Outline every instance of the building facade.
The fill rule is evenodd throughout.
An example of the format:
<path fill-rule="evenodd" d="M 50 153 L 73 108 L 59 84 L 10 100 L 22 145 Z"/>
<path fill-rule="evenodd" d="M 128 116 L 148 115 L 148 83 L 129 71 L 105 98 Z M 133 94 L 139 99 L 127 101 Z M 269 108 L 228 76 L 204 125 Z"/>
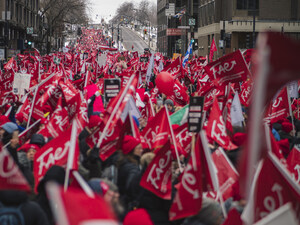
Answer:
<path fill-rule="evenodd" d="M 189 41 L 193 38 L 196 44 L 194 49 L 196 54 L 200 56 L 204 56 L 209 55 L 210 45 L 214 37 L 218 50 L 214 56 L 215 59 L 238 49 L 243 49 L 252 48 L 259 32 L 269 30 L 282 32 L 291 37 L 296 39 L 300 39 L 300 0 L 173 0 L 158 0 L 158 23 L 159 27 L 158 36 L 158 50 L 171 57 L 174 52 L 184 54 L 187 48 Z M 176 13 L 180 12 L 184 8 L 187 12 L 179 19 L 172 17 L 167 20 L 165 14 L 166 6 L 172 2 L 176 4 Z M 171 28 L 178 29 L 178 27 L 188 27 L 188 29 L 181 29 L 181 34 L 178 30 L 174 30 L 173 36 L 169 36 L 171 32 L 166 32 Z M 189 25 L 189 19 L 195 19 L 195 25 Z"/>
<path fill-rule="evenodd" d="M 10 57 L 15 54 L 26 48 L 28 43 L 34 45 L 38 37 L 39 28 L 40 24 L 40 17 L 38 13 L 40 6 L 40 0 L 0 0 L 0 9 L 1 13 L 0 28 L 1 32 L 0 33 L 0 49 L 6 49 L 7 57 Z"/>

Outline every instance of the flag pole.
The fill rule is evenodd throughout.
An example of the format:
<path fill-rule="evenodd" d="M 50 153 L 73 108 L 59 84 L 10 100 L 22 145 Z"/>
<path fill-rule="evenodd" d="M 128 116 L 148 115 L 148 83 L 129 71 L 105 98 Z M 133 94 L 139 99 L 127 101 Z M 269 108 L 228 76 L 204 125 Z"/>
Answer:
<path fill-rule="evenodd" d="M 181 163 L 180 162 L 179 155 L 176 143 L 175 137 L 172 126 L 171 127 L 171 123 L 170 121 L 168 109 L 166 105 L 165 106 L 167 117 L 167 118 L 169 125 L 170 128 L 172 141 L 174 146 L 177 159 L 178 165 L 181 173 L 182 171 L 183 173 L 184 168 L 183 170 Z"/>
<path fill-rule="evenodd" d="M 30 113 L 29 115 L 27 124 L 26 129 L 28 129 L 28 127 L 29 127 L 32 115 L 34 105 L 36 97 L 38 91 L 38 87 L 36 87 L 36 88 L 33 99 L 31 106 Z"/>
<path fill-rule="evenodd" d="M 71 133 L 70 142 L 70 146 L 68 154 L 68 158 L 67 162 L 66 173 L 64 184 L 64 191 L 67 191 L 69 179 L 70 174 L 70 170 L 72 169 L 74 161 L 75 152 L 76 146 L 77 128 L 77 124 L 75 120 L 73 120 Z"/>
<path fill-rule="evenodd" d="M 295 138 L 296 134 L 294 122 L 294 117 L 292 112 L 291 103 L 289 91 L 288 91 L 286 87 L 287 96 L 288 96 L 289 111 L 291 118 L 292 125 L 293 131 L 293 135 Z"/>
<path fill-rule="evenodd" d="M 110 116 L 104 128 L 103 132 L 102 132 L 98 142 L 97 143 L 96 147 L 99 148 L 107 132 L 108 128 L 108 127 L 110 124 L 117 111 L 118 110 L 120 105 L 124 98 L 127 93 L 127 92 L 130 87 L 132 82 L 136 75 L 135 74 L 131 76 L 121 96 L 116 104 L 116 105 L 113 110 L 113 111 Z"/>

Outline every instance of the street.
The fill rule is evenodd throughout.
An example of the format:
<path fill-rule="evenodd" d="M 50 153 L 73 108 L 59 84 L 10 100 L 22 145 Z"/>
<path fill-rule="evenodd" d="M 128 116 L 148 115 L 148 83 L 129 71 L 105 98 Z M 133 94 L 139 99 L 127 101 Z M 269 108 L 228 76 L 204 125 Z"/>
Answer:
<path fill-rule="evenodd" d="M 134 47 L 133 51 L 139 51 L 137 52 L 142 53 L 144 52 L 144 48 L 147 48 L 148 46 L 142 38 L 143 37 L 138 36 L 135 32 L 130 29 L 125 27 L 121 27 L 122 31 L 123 45 L 125 49 L 130 51 L 132 50 L 132 46 L 134 46 Z"/>

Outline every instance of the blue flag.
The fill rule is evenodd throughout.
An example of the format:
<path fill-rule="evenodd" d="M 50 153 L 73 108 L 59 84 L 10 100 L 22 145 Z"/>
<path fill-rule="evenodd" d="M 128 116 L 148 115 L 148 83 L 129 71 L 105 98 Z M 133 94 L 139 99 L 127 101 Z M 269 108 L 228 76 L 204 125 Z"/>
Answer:
<path fill-rule="evenodd" d="M 186 53 L 183 59 L 182 67 L 185 67 L 185 65 L 188 60 L 190 54 L 192 54 L 192 47 L 194 40 L 192 39 L 190 43 Z"/>

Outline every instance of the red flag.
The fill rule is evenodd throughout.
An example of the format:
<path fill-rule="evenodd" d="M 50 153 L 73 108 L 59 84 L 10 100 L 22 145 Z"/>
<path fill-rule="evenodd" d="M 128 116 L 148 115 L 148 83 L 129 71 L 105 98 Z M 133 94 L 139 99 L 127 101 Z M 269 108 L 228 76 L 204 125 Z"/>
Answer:
<path fill-rule="evenodd" d="M 215 61 L 210 63 L 204 67 L 204 68 L 206 72 L 209 76 L 211 80 L 215 82 L 216 84 L 221 85 L 228 84 L 229 82 L 233 83 L 243 81 L 247 79 L 247 75 L 250 74 L 250 73 L 243 57 L 240 51 L 240 50 L 237 51 L 229 54 Z"/>
<path fill-rule="evenodd" d="M 286 118 L 289 114 L 289 103 L 288 99 L 287 88 L 283 88 L 280 92 L 275 100 L 270 104 L 269 113 L 268 117 L 266 119 L 272 124 L 278 121 L 279 120 Z"/>
<path fill-rule="evenodd" d="M 237 208 L 232 208 L 229 212 L 226 219 L 222 225 L 243 225 L 243 221 L 241 220 L 241 216 L 239 212 L 235 209 Z"/>
<path fill-rule="evenodd" d="M 212 158 L 217 169 L 217 175 L 219 183 L 220 188 L 219 189 L 224 201 L 234 195 L 234 190 L 233 186 L 237 181 L 238 183 L 238 173 L 234 167 L 229 160 L 222 148 L 218 148 L 217 150 L 213 152 L 212 157 Z"/>
<path fill-rule="evenodd" d="M 257 57 L 253 63 L 254 65 L 255 77 L 253 88 L 253 103 L 250 114 L 250 118 L 254 118 L 251 123 L 247 147 L 243 152 L 240 163 L 241 167 L 241 186 L 245 194 L 249 193 L 249 187 L 252 181 L 253 169 L 262 156 L 261 152 L 262 150 L 260 138 L 261 138 L 261 131 L 262 117 L 261 113 L 267 102 L 271 100 L 276 92 L 283 86 L 289 82 L 294 80 L 298 80 L 300 76 L 300 70 L 299 63 L 297 59 L 299 54 L 300 44 L 290 39 L 279 33 L 266 32 L 260 34 L 257 41 Z"/>
<path fill-rule="evenodd" d="M 171 74 L 174 78 L 175 79 L 181 76 L 181 58 L 179 57 L 177 57 L 176 60 L 174 60 L 171 64 L 164 68 L 161 72 L 167 72 Z"/>
<path fill-rule="evenodd" d="M 300 150 L 296 147 L 295 146 L 289 154 L 286 161 L 287 161 L 288 168 L 292 174 L 293 179 L 297 182 L 296 183 L 300 184 Z"/>
<path fill-rule="evenodd" d="M 40 149 L 36 154 L 34 160 L 34 167 L 33 165 L 34 170 L 33 171 L 35 180 L 35 184 L 36 188 L 37 186 L 49 168 L 54 165 L 58 165 L 62 166 L 67 164 L 68 154 L 70 146 L 71 131 L 72 126 L 66 131 L 65 130 L 64 135 L 60 135 L 59 137 L 53 139 Z M 76 144 L 75 157 L 74 161 L 77 165 L 79 154 L 79 146 L 77 141 Z"/>
<path fill-rule="evenodd" d="M 152 192 L 159 197 L 165 199 L 171 199 L 172 185 L 172 180 L 171 182 L 172 174 L 172 152 L 170 146 L 170 142 L 168 141 L 164 146 L 163 148 L 158 151 L 155 157 L 148 166 L 146 170 L 141 179 L 140 184 L 142 187 Z"/>
<path fill-rule="evenodd" d="M 156 116 L 151 119 L 141 133 L 145 140 L 148 145 L 149 149 L 154 150 L 155 150 L 164 146 L 167 141 L 170 134 L 170 129 L 165 108 L 162 108 L 156 115 Z"/>
<path fill-rule="evenodd" d="M 63 225 L 67 224 L 72 225 L 97 224 L 102 225 L 106 224 L 113 225 L 118 225 L 112 210 L 108 204 L 100 196 L 96 195 L 92 198 L 87 196 L 84 192 L 78 189 L 74 188 L 69 188 L 66 192 L 60 187 L 56 184 L 52 183 L 47 186 L 47 192 L 51 205 L 53 211 L 57 220 L 57 225 Z"/>
<path fill-rule="evenodd" d="M 253 183 L 252 191 L 250 201 L 244 211 L 242 216 L 243 220 L 249 222 L 249 224 L 254 224 L 252 223 L 258 221 L 261 219 L 282 206 L 286 203 L 291 202 L 298 218 L 299 221 L 300 217 L 300 209 L 299 205 L 300 199 L 300 188 L 291 178 L 289 173 L 281 164 L 275 156 L 271 153 L 269 153 L 267 158 L 262 162 L 257 169 L 255 177 Z"/>
<path fill-rule="evenodd" d="M 18 167 L 14 160 L 6 149 L 1 146 L 0 147 L 0 190 L 7 190 L 12 189 L 26 191 L 30 192 L 32 190 L 31 189 L 27 181 Z"/>
<path fill-rule="evenodd" d="M 187 93 L 187 88 L 184 86 L 180 84 L 179 80 L 175 80 L 173 90 L 174 90 L 174 94 L 170 96 L 170 100 L 171 99 L 175 102 L 181 106 L 185 106 L 189 101 L 189 97 Z"/>
<path fill-rule="evenodd" d="M 239 95 L 241 104 L 247 107 L 249 107 L 250 103 L 252 90 L 253 86 L 253 82 L 250 78 L 249 80 L 244 82 L 241 87 L 242 90 Z"/>
<path fill-rule="evenodd" d="M 203 177 L 202 173 L 205 171 L 202 171 L 202 162 L 200 150 L 200 145 L 202 145 L 199 138 L 197 138 L 196 147 L 190 158 L 189 162 L 185 168 L 182 178 L 175 197 L 173 203 L 169 212 L 169 220 L 175 220 L 183 218 L 197 214 L 200 210 L 202 206 Z"/>
<path fill-rule="evenodd" d="M 191 150 L 191 144 L 192 136 L 191 132 L 188 131 L 188 125 L 189 124 L 185 123 L 183 124 L 174 130 L 174 133 L 176 140 L 177 143 L 176 143 L 179 148 L 179 149 L 183 150 L 184 154 L 185 155 L 189 155 L 189 154 Z"/>
<path fill-rule="evenodd" d="M 213 60 L 214 52 L 218 50 L 217 49 L 215 42 L 215 39 L 213 38 L 210 49 L 209 60 L 212 61 Z"/>
<path fill-rule="evenodd" d="M 226 132 L 226 129 L 224 121 L 220 110 L 219 107 L 217 99 L 215 98 L 212 109 L 210 113 L 210 114 L 207 126 L 207 135 L 215 141 L 222 147 L 228 150 L 236 149 L 237 147 L 231 141 L 229 137 Z"/>

